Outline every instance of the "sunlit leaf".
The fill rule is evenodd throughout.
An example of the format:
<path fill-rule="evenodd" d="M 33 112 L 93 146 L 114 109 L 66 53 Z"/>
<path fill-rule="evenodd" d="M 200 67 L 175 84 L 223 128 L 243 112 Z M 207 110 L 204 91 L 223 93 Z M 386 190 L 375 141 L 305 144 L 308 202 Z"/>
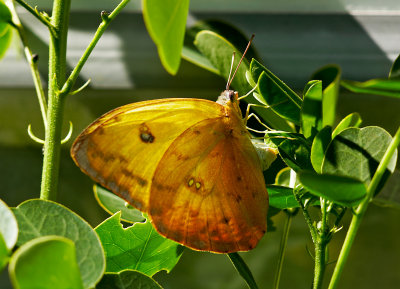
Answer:
<path fill-rule="evenodd" d="M 299 203 L 296 200 L 293 194 L 293 189 L 288 187 L 271 185 L 267 185 L 267 187 L 269 198 L 269 205 L 276 208 L 282 209 L 286 209 L 299 207 Z"/>
<path fill-rule="evenodd" d="M 390 143 L 393 138 L 385 130 L 379 127 L 371 126 L 360 129 L 358 128 L 349 128 L 344 130 L 335 137 L 330 144 L 326 152 L 322 167 L 322 172 L 326 174 L 332 174 L 350 177 L 357 179 L 368 185 L 376 170 L 378 165 Z M 397 150 L 391 160 L 382 179 L 379 187 L 377 191 L 381 189 L 385 181 L 395 168 L 397 157 Z"/>
<path fill-rule="evenodd" d="M 336 127 L 332 134 L 332 138 L 336 137 L 336 135 L 337 135 L 344 130 L 351 127 L 356 127 L 356 128 L 360 127 L 360 126 L 362 122 L 361 116 L 356 112 L 355 112 L 348 115 L 340 121 L 340 122 Z"/>
<path fill-rule="evenodd" d="M 186 31 L 184 45 L 182 52 L 182 57 L 187 60 L 197 65 L 214 73 L 219 74 L 219 70 L 211 64 L 210 60 L 198 50 L 194 43 L 197 33 L 204 30 L 212 31 L 226 39 L 229 42 L 235 47 L 239 48 L 246 47 L 248 42 L 248 38 L 239 30 L 235 27 L 225 22 L 218 20 L 206 20 L 197 22 Z M 246 53 L 246 59 L 258 58 L 257 53 L 252 45 Z"/>
<path fill-rule="evenodd" d="M 397 79 L 374 79 L 363 82 L 345 80 L 341 82 L 341 85 L 352 92 L 370 94 L 379 95 L 391 97 L 400 98 L 400 81 Z"/>
<path fill-rule="evenodd" d="M 155 280 L 148 276 L 140 272 L 133 270 L 124 270 L 117 273 L 110 272 L 112 273 L 105 273 L 102 279 L 96 287 L 96 289 L 112 289 L 110 288 L 117 289 L 163 289 Z"/>
<path fill-rule="evenodd" d="M 306 86 L 304 91 L 304 95 L 301 110 L 301 126 L 303 134 L 306 138 L 314 137 L 322 127 L 322 82 L 317 80 L 311 80 Z"/>
<path fill-rule="evenodd" d="M 311 148 L 311 162 L 313 167 L 316 172 L 321 173 L 322 171 L 322 166 L 326 151 L 331 141 L 331 138 L 332 130 L 330 126 L 326 126 L 321 130 L 319 132 L 315 137 Z"/>
<path fill-rule="evenodd" d="M 322 197 L 342 206 L 349 207 L 353 207 L 357 205 L 365 198 L 367 191 L 364 183 L 356 179 L 341 176 L 322 174 L 323 175 L 305 171 L 301 171 L 298 175 L 300 183 L 313 194 L 319 197 Z"/>
<path fill-rule="evenodd" d="M 78 265 L 76 258 L 76 254 L 74 242 L 66 238 L 58 236 L 44 236 L 30 241 L 26 243 L 18 249 L 12 257 L 9 266 L 10 278 L 15 288 L 24 289 L 31 289 L 35 288 L 48 289 L 90 288 L 83 286 Z"/>
<path fill-rule="evenodd" d="M 340 85 L 341 74 L 341 70 L 339 66 L 335 65 L 328 65 L 323 67 L 317 71 L 312 75 L 311 79 L 316 80 L 321 80 L 322 82 L 323 93 L 322 106 L 322 127 L 329 126 L 333 126 L 334 122 L 335 122 L 337 101 Z"/>
<path fill-rule="evenodd" d="M 20 246 L 33 239 L 43 236 L 55 235 L 65 237 L 71 240 L 75 243 L 77 260 L 79 267 L 82 280 L 85 288 L 92 287 L 98 282 L 103 274 L 105 266 L 105 259 L 103 250 L 99 239 L 96 233 L 85 220 L 65 207 L 53 202 L 41 200 L 29 200 L 22 203 L 17 207 L 13 209 L 19 228 L 18 245 Z"/>
<path fill-rule="evenodd" d="M 6 246 L 8 250 L 12 250 L 15 245 L 17 241 L 18 235 L 18 226 L 17 221 L 11 209 L 0 199 L 0 233 L 2 236 Z"/>
<path fill-rule="evenodd" d="M 144 222 L 145 219 L 140 211 L 127 204 L 126 201 L 119 197 L 113 193 L 98 185 L 94 185 L 94 194 L 96 199 L 102 208 L 106 211 L 111 215 L 119 211 L 122 211 L 121 220 L 130 223 L 140 222 Z"/>
<path fill-rule="evenodd" d="M 189 7 L 189 0 L 143 0 L 143 15 L 147 29 L 154 42 L 157 46 L 160 59 L 164 67 L 169 73 L 174 74 L 178 71 L 180 63 L 186 25 L 186 21 Z"/>
<path fill-rule="evenodd" d="M 106 255 L 107 265 L 106 272 L 117 272 L 127 269 L 133 269 L 141 272 L 149 276 L 153 276 L 156 273 L 162 270 L 170 271 L 176 264 L 180 258 L 184 247 L 175 242 L 165 238 L 157 233 L 150 222 L 142 223 L 136 223 L 127 228 L 123 228 L 120 222 L 120 212 L 118 212 L 99 225 L 96 229 L 104 248 Z"/>
<path fill-rule="evenodd" d="M 260 64 L 257 60 L 253 59 L 250 65 L 250 70 L 253 81 L 258 83 L 257 91 L 266 103 L 271 106 L 272 110 L 282 117 L 298 125 L 300 124 L 300 110 L 302 102 L 301 98 L 282 81 L 264 66 Z"/>

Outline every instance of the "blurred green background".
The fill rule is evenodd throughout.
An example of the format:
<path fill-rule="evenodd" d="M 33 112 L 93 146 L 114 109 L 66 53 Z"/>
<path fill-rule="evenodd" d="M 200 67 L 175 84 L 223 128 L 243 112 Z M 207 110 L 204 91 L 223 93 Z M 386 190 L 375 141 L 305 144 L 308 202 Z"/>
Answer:
<path fill-rule="evenodd" d="M 274 10 L 262 1 L 251 1 L 251 9 L 242 10 L 246 4 L 235 1 L 207 1 L 215 4 L 214 10 L 200 1 L 192 1 L 193 11 L 188 21 L 213 18 L 225 20 L 235 25 L 247 35 L 256 34 L 255 45 L 268 68 L 295 90 L 301 91 L 313 71 L 328 63 L 337 63 L 343 68 L 343 78 L 362 81 L 377 77 L 386 77 L 393 60 L 400 52 L 400 17 L 391 16 L 372 2 L 364 6 L 353 0 L 354 11 L 340 1 L 334 1 L 324 9 L 313 6 L 313 1 L 309 0 L 302 6 L 293 6 L 281 4 Z M 148 99 L 170 97 L 191 97 L 215 99 L 225 85 L 224 80 L 189 63 L 183 62 L 178 74 L 172 77 L 163 70 L 157 57 L 157 51 L 146 32 L 141 15 L 135 11 L 137 5 L 131 4 L 129 12 L 118 17 L 99 44 L 81 75 L 80 83 L 92 78 L 91 86 L 80 94 L 67 98 L 65 113 L 65 134 L 70 120 L 74 125 L 74 137 L 92 121 L 106 111 L 126 103 Z M 43 137 L 41 117 L 30 74 L 16 39 L 0 65 L 0 196 L 9 206 L 15 206 L 26 199 L 39 197 L 42 160 L 41 146 L 34 143 L 25 132 L 29 123 L 36 136 Z M 371 204 L 361 227 L 340 284 L 339 288 L 378 288 L 383 289 L 398 288 L 400 283 L 400 209 L 384 208 Z M 247 288 L 226 256 L 186 250 L 176 268 L 169 274 L 160 273 L 155 277 L 165 288 L 222 289 Z M 95 227 L 108 215 L 95 203 L 92 191 L 92 183 L 73 163 L 69 155 L 70 140 L 62 149 L 59 201 L 81 215 Z M 313 248 L 303 217 L 299 214 L 292 224 L 282 276 L 281 288 L 309 289 L 312 280 L 313 262 L 305 247 Z M 393 134 L 400 122 L 400 99 L 388 98 L 369 95 L 357 95 L 342 91 L 338 103 L 338 120 L 351 112 L 359 111 L 364 121 L 363 125 L 380 125 Z M 115 1 L 78 1 L 73 7 L 69 40 L 68 61 L 71 69 L 88 43 L 99 22 L 99 11 L 112 6 Z M 280 214 L 273 218 L 277 232 L 267 233 L 257 248 L 250 252 L 240 254 L 248 263 L 260 288 L 271 288 L 276 264 L 279 244 L 285 216 Z M 21 17 L 31 31 L 29 39 L 34 52 L 39 54 L 39 63 L 42 76 L 46 81 L 46 33 L 32 17 L 22 12 Z M 335 235 L 330 252 L 330 261 L 336 259 L 345 234 L 344 230 Z M 0 274 L 0 288 L 10 288 L 6 270 Z M 400 182 L 393 178 L 386 189 L 400 191 Z M 390 11 L 400 11 L 397 1 L 386 1 Z M 40 9 L 48 7 L 48 1 L 38 1 Z M 328 278 L 333 268 L 330 264 L 327 273 Z M 350 216 L 345 217 L 345 228 Z M 272 177 L 266 182 L 274 182 Z"/>

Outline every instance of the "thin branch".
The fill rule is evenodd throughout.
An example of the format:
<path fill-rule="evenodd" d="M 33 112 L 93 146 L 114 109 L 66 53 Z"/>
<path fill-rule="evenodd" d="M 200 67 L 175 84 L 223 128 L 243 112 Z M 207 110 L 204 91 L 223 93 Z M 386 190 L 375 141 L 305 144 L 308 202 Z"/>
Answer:
<path fill-rule="evenodd" d="M 23 7 L 41 22 L 46 26 L 47 26 L 51 33 L 54 35 L 55 31 L 55 27 L 51 24 L 50 20 L 39 12 L 38 11 L 37 9 L 30 6 L 29 4 L 22 0 L 14 0 Z"/>
<path fill-rule="evenodd" d="M 60 91 L 60 95 L 65 95 L 69 94 L 78 77 L 81 70 L 88 59 L 91 53 L 97 44 L 103 34 L 111 22 L 122 10 L 126 6 L 130 0 L 122 0 L 116 8 L 109 14 L 103 11 L 101 14 L 102 21 L 99 26 L 92 40 L 80 59 L 72 72 L 68 78 Z"/>

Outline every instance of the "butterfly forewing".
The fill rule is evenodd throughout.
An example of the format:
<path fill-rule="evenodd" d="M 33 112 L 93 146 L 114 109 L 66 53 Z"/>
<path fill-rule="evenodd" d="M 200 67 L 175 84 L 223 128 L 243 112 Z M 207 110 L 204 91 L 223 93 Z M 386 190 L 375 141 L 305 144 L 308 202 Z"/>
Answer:
<path fill-rule="evenodd" d="M 174 139 L 180 135 L 186 128 L 204 119 L 220 115 L 219 105 L 211 101 L 192 99 L 162 99 L 126 105 L 114 110 L 102 116 L 88 127 L 76 140 L 71 149 L 71 155 L 79 167 L 94 180 L 125 199 L 134 206 L 143 211 L 147 211 L 152 177 L 159 161 Z"/>

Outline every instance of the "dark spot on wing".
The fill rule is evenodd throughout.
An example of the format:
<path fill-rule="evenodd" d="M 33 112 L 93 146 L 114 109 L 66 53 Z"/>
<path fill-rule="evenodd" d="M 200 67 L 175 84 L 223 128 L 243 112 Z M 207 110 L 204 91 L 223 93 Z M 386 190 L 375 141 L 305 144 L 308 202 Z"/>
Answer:
<path fill-rule="evenodd" d="M 139 136 L 142 142 L 147 143 L 153 143 L 155 139 L 155 137 L 151 132 L 149 127 L 144 123 L 142 123 L 139 128 Z"/>

